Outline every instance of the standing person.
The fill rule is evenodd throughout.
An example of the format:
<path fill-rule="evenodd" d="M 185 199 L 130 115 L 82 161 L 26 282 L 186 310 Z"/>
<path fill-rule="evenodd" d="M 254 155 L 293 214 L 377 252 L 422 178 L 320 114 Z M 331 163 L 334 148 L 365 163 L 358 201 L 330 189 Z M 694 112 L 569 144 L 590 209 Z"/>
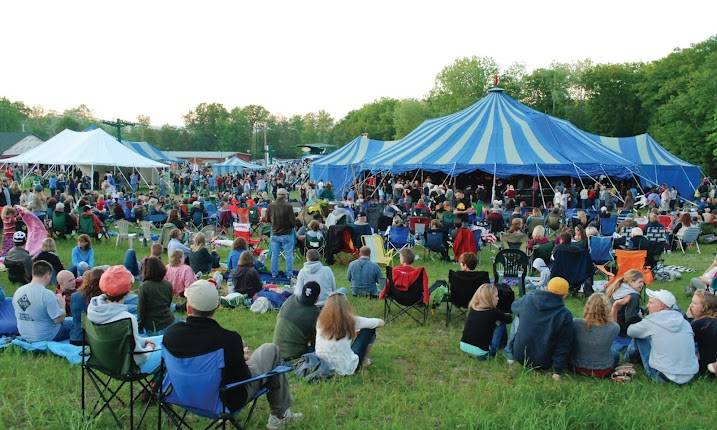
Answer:
<path fill-rule="evenodd" d="M 296 240 L 294 232 L 295 218 L 293 208 L 288 202 L 289 193 L 286 189 L 280 188 L 277 192 L 277 197 L 274 202 L 269 205 L 267 217 L 271 225 L 270 252 L 271 252 L 271 272 L 273 278 L 277 278 L 279 274 L 279 254 L 283 250 L 286 263 L 286 276 L 289 277 L 293 276 L 293 254 Z"/>
<path fill-rule="evenodd" d="M 300 295 L 293 295 L 284 302 L 278 314 L 272 341 L 278 346 L 283 360 L 293 360 L 308 352 L 313 351 L 316 337 L 316 322 L 321 309 L 315 305 L 320 293 L 320 287 L 318 283 L 311 281 L 304 284 Z"/>
<path fill-rule="evenodd" d="M 53 269 L 51 265 L 44 261 L 37 261 L 32 266 L 32 278 L 30 282 L 17 289 L 12 299 L 19 334 L 28 342 L 51 341 L 61 341 L 69 338 L 72 324 L 72 320 L 66 318 L 65 301 L 61 294 L 54 295 L 47 287 L 51 278 Z"/>
<path fill-rule="evenodd" d="M 691 326 L 679 311 L 673 310 L 676 304 L 676 300 L 673 294 L 666 290 L 653 291 L 647 288 L 649 314 L 643 320 L 628 327 L 627 334 L 634 339 L 627 351 L 631 360 L 640 360 L 647 376 L 655 382 L 673 382 L 680 385 L 690 382 L 699 370 L 699 364 L 695 352 L 694 334 Z"/>
<path fill-rule="evenodd" d="M 619 354 L 615 354 L 611 347 L 620 330 L 620 325 L 610 320 L 610 307 L 607 297 L 601 293 L 596 293 L 589 297 L 584 307 L 583 318 L 573 319 L 573 325 L 575 332 L 575 343 L 572 362 L 575 372 L 587 376 L 603 378 L 611 375 L 619 360 Z"/>
<path fill-rule="evenodd" d="M 512 320 L 512 315 L 504 313 L 497 309 L 499 298 L 498 289 L 491 284 L 483 284 L 478 288 L 469 302 L 468 311 L 460 343 L 461 351 L 482 360 L 495 356 L 499 349 L 506 331 L 497 329 L 497 326 L 509 324 Z"/>
<path fill-rule="evenodd" d="M 347 274 L 348 280 L 351 284 L 351 288 L 353 296 L 362 296 L 377 297 L 379 290 L 385 282 L 385 275 L 377 264 L 370 260 L 370 255 L 371 251 L 369 247 L 364 246 L 359 249 L 359 258 L 353 261 L 349 264 Z"/>
<path fill-rule="evenodd" d="M 344 293 L 336 291 L 330 294 L 324 306 L 319 315 L 316 326 L 316 353 L 319 358 L 324 361 L 339 375 L 353 375 L 358 368 L 370 366 L 371 362 L 368 357 L 370 349 L 376 338 L 375 329 L 386 325 L 383 320 L 376 318 L 366 318 L 354 315 L 352 310 Z"/>
<path fill-rule="evenodd" d="M 156 257 L 147 257 L 144 263 L 142 273 L 143 282 L 140 286 L 138 292 L 138 322 L 140 329 L 148 333 L 156 333 L 164 330 L 175 321 L 175 319 L 170 309 L 172 302 L 173 292 L 172 285 L 169 281 L 165 280 L 166 270 L 160 259 Z"/>
<path fill-rule="evenodd" d="M 706 373 L 708 364 L 717 362 L 717 296 L 707 293 L 703 289 L 695 292 L 688 310 L 688 316 L 694 319 L 691 324 L 693 330 L 699 358 L 700 373 Z"/>
<path fill-rule="evenodd" d="M 574 340 L 573 318 L 571 313 L 564 304 L 564 298 L 569 294 L 569 283 L 564 278 L 556 277 L 551 279 L 546 290 L 538 290 L 531 294 L 526 295 L 512 304 L 512 312 L 520 316 L 520 323 L 512 345 L 512 353 L 515 360 L 526 365 L 540 369 L 553 369 L 553 379 L 558 380 L 560 376 L 569 365 L 570 354 Z"/>
<path fill-rule="evenodd" d="M 271 370 L 281 363 L 279 348 L 273 344 L 263 344 L 252 353 L 244 343 L 239 333 L 225 329 L 212 317 L 219 306 L 219 293 L 213 284 L 204 280 L 194 282 L 186 291 L 188 317 L 186 322 L 180 322 L 171 326 L 164 335 L 163 345 L 174 357 L 185 358 L 201 356 L 217 350 L 223 350 L 224 360 L 224 369 L 222 373 L 222 384 L 226 385 L 245 380 Z M 286 373 L 273 376 L 266 381 L 258 381 L 229 390 L 222 400 L 231 413 L 242 407 L 251 396 L 265 385 L 270 388 L 267 398 L 271 412 L 266 428 L 270 430 L 282 428 L 290 422 L 300 419 L 303 415 L 289 410 L 293 402 Z"/>

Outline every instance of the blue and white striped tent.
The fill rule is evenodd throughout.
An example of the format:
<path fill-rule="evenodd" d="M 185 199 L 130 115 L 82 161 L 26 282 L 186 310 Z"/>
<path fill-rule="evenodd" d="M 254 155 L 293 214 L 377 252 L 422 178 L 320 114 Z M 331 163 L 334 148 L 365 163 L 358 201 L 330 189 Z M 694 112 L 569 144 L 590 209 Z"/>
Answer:
<path fill-rule="evenodd" d="M 683 160 L 669 152 L 649 135 L 645 134 L 629 137 L 605 137 L 592 134 L 588 134 L 594 141 L 599 143 L 606 148 L 624 157 L 637 164 L 639 171 L 635 174 L 640 177 L 640 181 L 643 186 L 653 186 L 659 184 L 666 184 L 675 186 L 683 198 L 691 199 L 703 176 L 700 168 Z"/>
<path fill-rule="evenodd" d="M 339 149 L 331 153 L 321 157 L 313 161 L 310 167 L 310 178 L 314 181 L 318 182 L 319 180 L 330 181 L 334 188 L 334 192 L 337 197 L 342 195 L 351 185 L 360 172 L 362 163 L 369 158 L 391 147 L 396 141 L 383 141 L 370 139 L 362 134 L 346 144 Z"/>
<path fill-rule="evenodd" d="M 597 176 L 603 174 L 620 177 L 631 177 L 628 166 L 635 166 L 631 162 L 601 147 L 571 124 L 527 107 L 507 95 L 499 87 L 489 90 L 488 95 L 467 108 L 453 114 L 426 121 L 394 145 L 362 164 L 364 170 L 398 173 L 420 169 L 456 175 L 477 170 L 493 173 L 500 178 L 514 175 L 549 176 Z"/>
<path fill-rule="evenodd" d="M 136 142 L 123 140 L 122 143 L 127 147 L 147 158 L 164 163 L 174 163 L 181 164 L 187 162 L 168 155 L 153 145 L 147 142 Z"/>
<path fill-rule="evenodd" d="M 264 168 L 259 165 L 247 162 L 237 157 L 231 157 L 223 162 L 214 164 L 212 166 L 213 173 L 219 175 L 223 175 L 231 173 L 238 172 L 246 170 L 260 170 Z"/>

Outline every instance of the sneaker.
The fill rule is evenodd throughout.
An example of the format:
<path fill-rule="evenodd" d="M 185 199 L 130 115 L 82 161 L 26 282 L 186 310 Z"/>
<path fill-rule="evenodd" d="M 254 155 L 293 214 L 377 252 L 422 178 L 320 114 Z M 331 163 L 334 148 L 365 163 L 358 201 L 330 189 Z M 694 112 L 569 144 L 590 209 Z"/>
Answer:
<path fill-rule="evenodd" d="M 284 414 L 284 418 L 279 418 L 272 414 L 269 417 L 266 427 L 267 430 L 275 430 L 282 429 L 289 423 L 300 419 L 304 416 L 302 413 L 297 413 L 293 412 L 289 409 L 287 409 Z"/>
<path fill-rule="evenodd" d="M 508 365 L 512 365 L 516 362 L 515 361 L 514 359 L 506 359 L 506 360 L 508 364 Z"/>
<path fill-rule="evenodd" d="M 708 364 L 707 368 L 709 371 L 710 372 L 716 375 L 717 375 L 717 363 L 712 363 Z"/>

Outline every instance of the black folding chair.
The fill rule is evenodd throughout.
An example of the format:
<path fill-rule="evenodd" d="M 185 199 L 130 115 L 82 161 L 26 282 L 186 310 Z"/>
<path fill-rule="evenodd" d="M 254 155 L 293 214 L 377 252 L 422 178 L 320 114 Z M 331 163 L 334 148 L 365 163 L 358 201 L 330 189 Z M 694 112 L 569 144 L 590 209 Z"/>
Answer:
<path fill-rule="evenodd" d="M 138 354 L 144 354 L 134 352 L 135 345 L 131 320 L 128 318 L 105 324 L 95 324 L 90 322 L 84 314 L 82 319 L 84 327 L 81 381 L 81 408 L 84 419 L 86 411 L 86 395 L 85 382 L 88 378 L 98 393 L 99 397 L 91 409 L 89 416 L 96 417 L 106 409 L 110 412 L 119 428 L 124 427 L 112 405 L 112 400 L 117 400 L 122 407 L 127 406 L 118 395 L 125 384 L 129 385 L 129 392 L 130 428 L 134 429 L 134 404 L 142 394 L 143 390 L 149 393 L 153 393 L 152 387 L 159 373 L 149 374 L 141 371 L 134 358 Z M 141 427 L 151 402 L 147 402 L 142 413 L 137 429 Z M 139 391 L 135 392 L 135 383 L 139 384 Z"/>
<path fill-rule="evenodd" d="M 419 277 L 415 282 L 404 291 L 398 290 L 394 284 L 392 273 L 394 269 L 390 266 L 386 266 L 386 274 L 387 284 L 384 293 L 384 320 L 388 323 L 396 319 L 405 314 L 409 316 L 420 325 L 425 325 L 427 319 L 428 309 L 428 304 L 424 300 L 424 287 L 423 278 Z M 395 308 L 396 313 L 391 316 L 392 308 Z M 427 276 L 424 269 L 423 276 Z"/>
<path fill-rule="evenodd" d="M 518 279 L 519 283 L 518 289 L 521 296 L 525 295 L 525 279 L 527 274 L 529 263 L 528 256 L 522 251 L 515 249 L 505 249 L 498 252 L 494 260 L 493 265 L 494 281 L 496 285 L 502 282 L 506 278 L 513 278 Z"/>
<path fill-rule="evenodd" d="M 483 284 L 490 283 L 490 277 L 488 272 L 484 271 L 457 271 L 449 270 L 449 274 L 448 293 L 446 303 L 446 325 L 450 324 L 452 308 L 457 308 L 462 311 L 462 315 L 466 313 L 470 301 L 477 290 Z"/>

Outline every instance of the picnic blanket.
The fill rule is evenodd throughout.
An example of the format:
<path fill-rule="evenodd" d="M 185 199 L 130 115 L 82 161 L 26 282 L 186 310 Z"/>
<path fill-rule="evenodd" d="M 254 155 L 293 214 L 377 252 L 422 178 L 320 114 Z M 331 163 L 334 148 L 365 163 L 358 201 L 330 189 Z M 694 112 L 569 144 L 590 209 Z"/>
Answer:
<path fill-rule="evenodd" d="M 25 351 L 39 353 L 49 353 L 64 358 L 72 365 L 77 365 L 81 363 L 81 355 L 82 347 L 70 344 L 68 340 L 58 342 L 52 341 L 28 342 L 18 337 L 11 341 L 10 344 L 19 348 Z M 157 369 L 161 362 L 161 347 L 156 350 L 147 354 L 147 360 L 140 365 L 140 370 L 144 373 L 150 373 Z M 157 345 L 161 345 L 163 336 L 154 336 L 145 338 L 151 340 Z M 3 345 L 0 342 L 0 348 L 7 346 L 7 344 Z"/>
<path fill-rule="evenodd" d="M 259 270 L 258 274 L 261 281 L 264 284 L 270 283 L 278 285 L 291 285 L 291 279 L 285 275 L 285 273 L 280 271 L 278 276 L 273 279 L 271 273 L 264 272 Z M 298 271 L 293 271 L 293 275 L 295 278 L 298 274 Z"/>

